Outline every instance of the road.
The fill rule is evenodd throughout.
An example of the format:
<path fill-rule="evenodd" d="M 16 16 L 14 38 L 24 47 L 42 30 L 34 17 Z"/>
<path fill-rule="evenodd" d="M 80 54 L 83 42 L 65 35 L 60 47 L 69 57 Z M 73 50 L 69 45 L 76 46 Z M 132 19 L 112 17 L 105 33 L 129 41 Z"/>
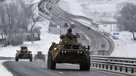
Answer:
<path fill-rule="evenodd" d="M 69 24 L 73 23 L 76 27 L 78 30 L 79 28 L 81 32 L 82 31 L 83 34 L 87 36 L 85 37 L 88 37 L 88 41 L 91 49 L 90 52 L 91 50 L 91 54 L 96 55 L 110 55 L 114 49 L 114 44 L 111 38 L 106 36 L 97 30 L 93 29 L 94 28 L 98 27 L 96 26 L 95 26 L 92 19 L 89 19 L 85 17 L 73 15 L 69 13 L 68 13 L 59 7 L 59 5 L 57 3 L 61 0 L 51 0 L 51 2 L 49 2 L 45 0 L 45 1 L 40 2 L 43 3 L 38 6 L 40 14 L 41 15 L 42 13 L 42 17 L 43 17 L 49 20 L 57 25 L 62 25 L 66 22 L 67 23 L 71 23 Z M 78 18 L 80 20 L 89 22 L 91 24 L 92 22 L 92 25 L 89 25 L 90 26 L 91 26 L 89 30 L 87 30 L 87 27 L 88 25 L 86 25 L 82 23 L 81 24 L 79 20 L 78 22 Z M 50 20 L 49 18 L 50 16 Z"/>
<path fill-rule="evenodd" d="M 5 65 L 9 71 L 10 70 L 12 72 L 14 76 L 128 76 L 126 75 L 125 75 L 114 73 L 102 71 L 97 71 L 99 70 L 92 69 L 89 71 L 82 71 L 78 70 L 78 68 L 79 70 L 78 65 L 64 64 L 57 64 L 57 69 L 55 70 L 48 70 L 46 67 L 46 63 L 42 62 L 43 61 L 34 62 L 22 61 L 18 62 L 12 61 L 8 61 L 4 63 L 4 67 Z"/>
<path fill-rule="evenodd" d="M 96 70 L 94 69 L 89 70 L 91 71 L 82 71 L 78 70 L 78 65 L 62 64 L 63 65 L 58 64 L 56 70 L 48 70 L 46 67 L 46 63 L 40 62 L 26 62 L 22 61 L 18 62 L 12 61 L 8 61 L 4 63 L 4 66 L 7 67 L 8 70 L 12 72 L 14 76 L 126 76 L 128 75 L 123 75 L 115 73 L 108 72 Z M 110 38 L 108 38 L 99 32 L 96 31 L 90 28 L 91 29 L 87 29 L 83 24 L 78 21 L 77 21 L 72 18 L 79 18 L 84 19 L 86 18 L 84 17 L 78 16 L 74 16 L 70 14 L 67 13 L 61 9 L 57 7 L 54 3 L 55 2 L 48 3 L 45 4 L 49 4 L 48 8 L 47 8 L 49 13 L 48 18 L 51 22 L 56 22 L 57 24 L 61 24 L 65 22 L 71 22 L 75 24 L 76 26 L 75 30 L 76 28 L 79 31 L 88 39 L 89 45 L 91 45 L 91 51 L 94 51 L 93 55 L 94 54 L 98 54 L 99 49 L 100 50 L 113 51 L 113 45 L 110 44 L 114 44 L 108 40 L 110 40 Z M 49 9 L 50 7 L 54 7 L 50 10 Z M 106 46 L 102 47 L 102 45 L 103 44 Z M 42 11 L 40 11 L 43 13 L 46 13 Z M 54 6 L 52 6 L 52 3 L 53 3 Z M 85 19 L 87 20 L 89 20 L 90 19 Z M 59 2 L 57 0 L 55 1 Z M 110 54 L 109 52 L 108 55 Z M 63 22 L 60 22 L 61 21 Z M 60 23 L 57 23 L 58 22 Z"/>

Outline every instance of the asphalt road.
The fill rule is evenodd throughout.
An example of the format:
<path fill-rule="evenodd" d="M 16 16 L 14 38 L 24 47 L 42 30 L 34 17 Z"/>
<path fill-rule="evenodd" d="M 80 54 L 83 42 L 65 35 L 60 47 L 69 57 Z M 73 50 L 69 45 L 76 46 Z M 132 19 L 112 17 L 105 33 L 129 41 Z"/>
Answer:
<path fill-rule="evenodd" d="M 57 69 L 55 70 L 48 70 L 46 66 L 46 63 L 39 61 L 41 62 L 34 62 L 22 61 L 18 62 L 12 61 L 8 61 L 4 63 L 4 66 L 7 67 L 8 70 L 12 72 L 14 76 L 126 76 L 128 75 L 123 75 L 114 73 L 101 71 L 93 69 L 92 69 L 89 71 L 81 71 L 77 69 L 79 69 L 78 65 L 62 64 L 61 65 L 59 64 L 57 65 Z M 96 48 L 98 49 L 93 51 L 96 51 L 100 49 L 106 49 L 106 50 L 110 48 L 106 48 L 110 46 L 107 41 L 103 36 L 96 32 L 92 30 L 87 30 L 83 28 L 85 27 L 80 27 L 83 25 L 78 24 L 78 22 L 75 23 L 79 26 L 80 30 L 82 30 L 82 34 L 84 34 L 88 35 L 90 39 L 89 39 L 91 43 L 90 45 L 94 46 L 92 47 L 96 49 Z M 101 44 L 105 44 L 107 47 L 102 48 L 101 45 Z M 55 9 L 57 8 L 53 8 L 54 10 L 49 12 L 53 12 L 55 10 L 56 11 L 55 13 L 56 15 L 56 12 L 59 12 Z M 61 17 L 65 17 L 66 16 L 64 12 Z"/>
<path fill-rule="evenodd" d="M 48 70 L 46 67 L 46 63 L 45 63 L 41 61 L 32 62 L 24 61 L 17 62 L 13 61 L 8 61 L 4 63 L 4 66 L 7 67 L 8 70 L 12 72 L 14 76 L 126 76 L 128 75 L 123 75 L 109 72 L 101 71 L 93 69 L 92 69 L 89 71 L 80 71 L 78 65 L 66 64 L 57 64 L 57 66 L 56 70 Z"/>
<path fill-rule="evenodd" d="M 48 16 L 50 16 L 51 20 L 49 20 L 57 25 L 63 25 L 65 22 L 70 23 L 74 23 L 74 26 L 75 24 L 77 28 L 81 30 L 84 35 L 88 36 L 89 40 L 90 40 L 92 41 L 88 41 L 91 49 L 91 53 L 94 55 L 110 55 L 112 52 L 114 48 L 114 44 L 112 40 L 104 35 L 101 34 L 101 33 L 90 28 L 90 30 L 85 30 L 87 29 L 84 24 L 80 23 L 81 22 L 76 20 L 78 19 L 82 19 L 80 20 L 86 21 L 86 20 L 90 22 L 91 24 L 92 20 L 93 19 L 89 19 L 85 17 L 73 15 L 69 13 L 66 12 L 68 11 L 65 11 L 58 6 L 60 5 L 56 4 L 60 1 L 58 0 L 50 0 L 53 2 L 42 1 L 42 3 L 44 3 L 38 7 L 39 9 L 40 12 L 44 14 L 42 15 L 43 17 L 48 10 L 48 13 L 49 11 Z M 48 9 L 47 6 L 51 8 L 52 9 Z M 41 11 L 40 9 L 44 10 L 45 11 Z M 39 8 L 41 7 L 40 6 L 43 7 L 43 8 Z M 47 10 L 43 9 L 44 8 L 47 8 L 45 9 Z M 95 25 L 90 25 L 93 26 Z M 104 51 L 105 53 L 102 52 Z"/>

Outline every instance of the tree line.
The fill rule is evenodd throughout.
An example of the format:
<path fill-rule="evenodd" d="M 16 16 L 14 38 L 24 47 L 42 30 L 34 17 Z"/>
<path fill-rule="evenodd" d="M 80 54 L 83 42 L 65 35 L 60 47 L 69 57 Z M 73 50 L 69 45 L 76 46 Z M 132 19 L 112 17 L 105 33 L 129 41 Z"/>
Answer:
<path fill-rule="evenodd" d="M 136 30 L 136 4 L 132 3 L 124 3 L 120 10 L 119 10 L 117 18 L 117 22 L 119 26 L 118 26 L 120 30 L 123 30 L 131 32 L 132 34 L 133 39 L 136 40 L 135 34 Z"/>
<path fill-rule="evenodd" d="M 4 44 L 16 44 L 14 45 L 18 44 L 22 44 L 25 40 L 28 35 L 30 39 L 34 34 L 34 33 L 38 33 L 39 36 L 40 33 L 40 27 L 38 27 L 34 24 L 38 21 L 38 17 L 35 17 L 35 14 L 33 9 L 33 5 L 29 4 L 24 4 L 26 3 L 22 1 L 24 0 L 14 0 L 11 2 L 6 2 L 9 0 L 1 2 L 0 3 L 0 31 L 2 40 L 1 41 L 5 40 L 4 41 Z"/>

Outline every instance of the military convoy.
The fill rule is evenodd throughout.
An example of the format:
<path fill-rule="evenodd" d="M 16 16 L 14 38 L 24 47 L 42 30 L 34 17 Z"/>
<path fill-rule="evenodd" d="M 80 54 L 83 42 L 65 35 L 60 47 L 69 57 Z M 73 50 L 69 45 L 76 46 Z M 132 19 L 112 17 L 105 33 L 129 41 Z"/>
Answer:
<path fill-rule="evenodd" d="M 48 54 L 47 65 L 48 69 L 56 69 L 56 63 L 64 63 L 79 64 L 80 66 L 80 70 L 90 70 L 90 57 L 89 48 L 90 50 L 89 46 L 85 47 L 87 46 L 83 46 L 80 42 L 79 44 L 78 38 L 81 36 L 78 34 L 74 35 L 72 32 L 72 29 L 70 28 L 66 31 L 68 32 L 64 35 L 61 35 L 60 38 L 61 39 L 59 43 L 58 44 L 53 42 L 49 49 Z M 31 62 L 33 58 L 32 55 L 31 51 L 28 51 L 27 47 L 24 46 L 23 45 L 19 51 L 18 49 L 15 57 L 16 62 L 17 61 L 19 61 L 19 59 L 29 59 Z M 45 60 L 45 55 L 41 53 L 43 52 L 39 51 L 35 56 L 34 58 L 35 60 L 37 59 L 41 59 Z"/>
<path fill-rule="evenodd" d="M 19 61 L 19 59 L 29 59 L 30 62 L 32 62 L 33 57 L 32 56 L 32 52 L 27 50 L 29 49 L 25 46 L 22 46 L 20 50 L 17 50 L 17 52 L 15 57 L 15 61 Z"/>
<path fill-rule="evenodd" d="M 72 30 L 70 27 L 67 31 L 68 32 L 64 35 L 61 35 L 60 38 L 61 39 L 59 43 L 57 44 L 53 42 L 49 49 L 48 53 L 48 57 L 47 64 L 48 69 L 56 69 L 56 63 L 64 63 L 79 64 L 80 66 L 80 70 L 90 70 L 90 60 L 89 49 L 89 45 L 88 47 L 84 46 L 78 42 L 78 38 L 81 36 L 77 35 L 73 35 Z"/>

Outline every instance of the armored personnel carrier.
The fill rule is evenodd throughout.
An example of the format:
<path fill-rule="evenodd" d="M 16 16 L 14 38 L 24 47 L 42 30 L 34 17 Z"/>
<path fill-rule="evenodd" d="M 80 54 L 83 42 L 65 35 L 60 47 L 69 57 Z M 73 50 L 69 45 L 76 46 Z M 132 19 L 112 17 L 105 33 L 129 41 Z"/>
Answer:
<path fill-rule="evenodd" d="M 45 55 L 40 51 L 39 50 L 35 56 L 34 55 L 34 60 L 39 60 L 37 59 L 45 61 Z"/>
<path fill-rule="evenodd" d="M 32 52 L 27 50 L 29 49 L 25 46 L 22 46 L 20 50 L 17 50 L 16 56 L 15 57 L 15 61 L 19 61 L 19 59 L 29 59 L 29 60 L 31 63 L 33 58 L 32 57 Z"/>
<path fill-rule="evenodd" d="M 47 62 L 48 60 L 47 65 L 48 69 L 56 69 L 56 63 L 66 63 L 75 64 L 79 64 L 80 66 L 80 70 L 90 70 L 90 59 L 89 50 L 89 46 L 85 47 L 87 46 L 84 46 L 78 42 L 78 38 L 81 36 L 77 35 L 73 35 L 72 33 L 72 29 L 70 28 L 66 31 L 68 32 L 64 35 L 61 35 L 60 38 L 61 39 L 59 43 L 57 44 L 53 42 L 49 49 L 48 54 L 48 58 Z"/>

